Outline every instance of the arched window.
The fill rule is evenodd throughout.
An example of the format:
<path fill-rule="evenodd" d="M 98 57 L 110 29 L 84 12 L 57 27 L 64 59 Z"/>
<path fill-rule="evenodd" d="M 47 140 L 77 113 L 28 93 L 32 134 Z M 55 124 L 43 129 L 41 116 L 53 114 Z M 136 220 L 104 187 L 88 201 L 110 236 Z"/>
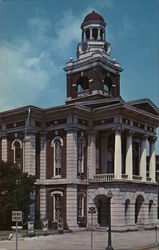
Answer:
<path fill-rule="evenodd" d="M 125 219 L 127 224 L 129 221 L 130 213 L 129 209 L 130 211 L 130 201 L 128 198 L 125 202 Z"/>
<path fill-rule="evenodd" d="M 19 139 L 15 139 L 12 143 L 11 148 L 13 151 L 13 160 L 16 165 L 20 167 L 22 164 L 22 153 L 21 151 L 22 147 L 22 143 Z"/>
<path fill-rule="evenodd" d="M 143 224 L 144 216 L 144 205 L 143 207 L 144 203 L 144 199 L 142 195 L 138 195 L 136 199 L 135 206 L 135 223 L 138 224 Z"/>
<path fill-rule="evenodd" d="M 77 215 L 78 219 L 78 223 L 81 223 L 82 222 L 84 217 L 85 217 L 85 195 L 86 197 L 85 193 L 78 193 L 77 200 L 77 206 L 78 210 L 77 208 L 78 216 Z"/>
<path fill-rule="evenodd" d="M 53 177 L 61 177 L 62 160 L 62 150 L 63 142 L 62 137 L 61 139 L 58 135 L 57 138 L 56 136 L 52 142 L 52 146 L 54 149 L 54 153 L 53 166 L 54 164 L 53 173 Z"/>
<path fill-rule="evenodd" d="M 78 90 L 77 88 L 78 94 L 81 93 L 85 92 L 89 90 L 89 79 L 87 77 L 83 76 L 84 77 L 80 77 L 77 82 L 77 86 Z"/>
<path fill-rule="evenodd" d="M 90 30 L 88 28 L 86 31 L 86 39 L 89 40 L 90 38 Z"/>
<path fill-rule="evenodd" d="M 98 34 L 98 29 L 97 28 L 93 28 L 92 33 L 92 37 L 93 35 L 94 40 L 97 40 Z"/>
<path fill-rule="evenodd" d="M 149 218 L 152 219 L 153 217 L 153 200 L 150 200 L 149 203 Z"/>
<path fill-rule="evenodd" d="M 104 32 L 101 28 L 100 32 L 100 36 L 101 40 L 105 40 L 103 38 L 103 34 Z"/>
<path fill-rule="evenodd" d="M 111 90 L 112 82 L 110 78 L 108 77 L 106 77 L 104 81 L 104 92 L 110 92 Z"/>
<path fill-rule="evenodd" d="M 59 191 L 55 191 L 51 193 L 51 195 L 53 198 L 53 221 L 58 221 L 58 219 L 62 218 L 62 214 L 63 200 L 63 192 Z"/>
<path fill-rule="evenodd" d="M 86 145 L 85 141 L 83 137 L 80 137 L 78 140 L 77 156 L 78 173 L 78 176 L 80 176 L 84 174 L 84 150 Z"/>

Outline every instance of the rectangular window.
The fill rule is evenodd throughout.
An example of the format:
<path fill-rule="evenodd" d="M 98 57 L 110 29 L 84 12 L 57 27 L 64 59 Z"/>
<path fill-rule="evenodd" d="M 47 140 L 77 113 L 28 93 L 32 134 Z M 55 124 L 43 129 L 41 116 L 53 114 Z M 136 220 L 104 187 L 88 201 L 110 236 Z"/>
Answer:
<path fill-rule="evenodd" d="M 78 197 L 78 205 L 77 203 L 78 207 L 78 220 L 79 220 L 84 217 L 84 194 L 79 194 Z"/>
<path fill-rule="evenodd" d="M 54 149 L 54 176 L 61 176 L 61 159 L 62 161 L 61 156 L 61 144 L 60 140 L 56 140 L 55 142 Z"/>
<path fill-rule="evenodd" d="M 53 220 L 56 221 L 60 218 L 61 218 L 62 214 L 62 196 L 59 194 L 55 194 L 53 197 Z"/>
<path fill-rule="evenodd" d="M 77 162 L 78 160 L 77 164 L 78 162 L 78 175 L 80 175 L 84 173 L 84 142 L 82 138 L 80 141 L 79 139 L 78 146 L 78 156 L 77 154 L 78 159 Z"/>

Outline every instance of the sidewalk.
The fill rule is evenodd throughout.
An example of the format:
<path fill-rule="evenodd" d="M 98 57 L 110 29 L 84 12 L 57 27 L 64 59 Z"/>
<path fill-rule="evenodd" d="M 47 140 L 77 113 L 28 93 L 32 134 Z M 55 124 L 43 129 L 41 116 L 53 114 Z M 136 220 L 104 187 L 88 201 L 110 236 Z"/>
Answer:
<path fill-rule="evenodd" d="M 24 238 L 23 240 L 19 240 L 18 245 L 18 250 L 76 250 L 91 250 L 91 235 L 90 231 L 85 231 L 81 232 L 77 232 L 58 235 L 42 236 L 30 238 Z M 112 233 L 112 245 L 115 250 L 146 250 L 150 249 L 152 250 L 159 249 L 155 247 L 156 239 L 156 232 L 151 230 L 149 231 L 128 232 L 120 233 Z M 108 236 L 107 232 L 93 232 L 93 250 L 106 250 Z M 0 250 L 15 250 L 15 239 L 11 241 L 0 241 Z M 158 242 L 159 240 L 159 231 L 158 233 Z"/>

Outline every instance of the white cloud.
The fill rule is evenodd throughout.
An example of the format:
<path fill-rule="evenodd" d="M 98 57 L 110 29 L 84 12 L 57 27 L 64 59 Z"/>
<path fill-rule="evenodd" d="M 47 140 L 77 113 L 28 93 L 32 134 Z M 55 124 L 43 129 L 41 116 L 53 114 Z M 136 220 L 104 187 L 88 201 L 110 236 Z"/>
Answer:
<path fill-rule="evenodd" d="M 78 16 L 73 14 L 72 10 L 68 10 L 62 13 L 58 18 L 57 23 L 53 23 L 47 18 L 36 16 L 26 21 L 26 25 L 24 28 L 22 33 L 18 35 L 13 39 L 8 41 L 6 40 L 0 41 L 0 109 L 3 110 L 13 107 L 31 104 L 39 106 L 55 105 L 61 102 L 64 102 L 65 94 L 61 89 L 65 86 L 64 74 L 62 69 L 69 57 L 75 55 L 77 43 L 81 41 L 81 33 L 80 26 L 86 14 L 95 9 L 93 6 L 89 6 L 86 10 Z M 55 98 L 51 98 L 54 94 Z M 42 103 L 43 100 L 46 103 Z"/>
<path fill-rule="evenodd" d="M 104 7 L 109 8 L 109 9 L 113 7 L 113 3 L 112 0 L 98 0 L 97 2 L 97 6 L 104 8 Z"/>
<path fill-rule="evenodd" d="M 64 13 L 63 17 L 58 25 L 54 36 L 52 36 L 51 29 L 53 29 L 53 25 L 50 20 L 37 17 L 32 18 L 27 21 L 27 32 L 21 39 L 21 34 L 12 41 L 3 40 L 0 44 L 0 109 L 3 110 L 13 107 L 31 104 L 36 105 L 46 105 L 40 103 L 40 98 L 45 99 L 45 95 L 52 93 L 53 94 L 59 92 L 60 96 L 60 87 L 66 83 L 61 83 L 61 78 L 62 68 L 65 62 L 65 57 L 70 55 L 72 42 L 80 40 L 80 26 L 81 18 L 73 16 L 72 12 L 69 11 Z M 62 56 L 62 60 L 58 61 L 56 57 Z M 59 96 L 54 99 L 54 103 L 52 105 L 56 104 L 56 100 Z"/>

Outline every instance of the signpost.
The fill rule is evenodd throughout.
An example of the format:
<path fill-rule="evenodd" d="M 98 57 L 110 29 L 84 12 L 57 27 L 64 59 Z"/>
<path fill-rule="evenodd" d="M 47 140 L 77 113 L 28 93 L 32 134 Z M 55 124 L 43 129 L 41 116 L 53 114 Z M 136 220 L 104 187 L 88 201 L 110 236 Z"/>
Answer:
<path fill-rule="evenodd" d="M 96 211 L 95 207 L 91 206 L 93 207 L 89 207 L 88 213 L 91 214 L 91 250 L 93 250 L 93 214 L 97 213 L 96 212 Z"/>
<path fill-rule="evenodd" d="M 18 250 L 18 222 L 21 222 L 22 220 L 22 211 L 12 211 L 12 222 L 16 222 L 16 250 Z"/>

